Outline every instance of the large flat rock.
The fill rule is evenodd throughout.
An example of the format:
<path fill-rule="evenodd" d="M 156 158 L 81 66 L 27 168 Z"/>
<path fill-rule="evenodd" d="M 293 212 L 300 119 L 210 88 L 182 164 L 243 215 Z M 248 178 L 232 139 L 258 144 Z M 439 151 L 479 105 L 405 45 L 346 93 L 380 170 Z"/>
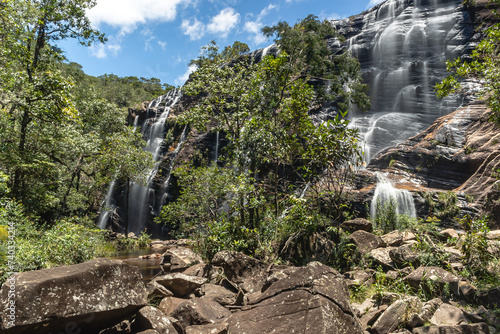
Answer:
<path fill-rule="evenodd" d="M 15 321 L 8 319 L 10 301 L 8 296 L 12 283 L 8 282 L 1 287 L 0 317 L 2 333 L 10 334 L 37 333 L 37 334 L 67 332 L 69 327 L 73 332 L 92 333 L 97 330 L 111 326 L 127 318 L 147 303 L 147 292 L 138 268 L 117 260 L 103 259 L 97 259 L 80 264 L 15 274 Z"/>

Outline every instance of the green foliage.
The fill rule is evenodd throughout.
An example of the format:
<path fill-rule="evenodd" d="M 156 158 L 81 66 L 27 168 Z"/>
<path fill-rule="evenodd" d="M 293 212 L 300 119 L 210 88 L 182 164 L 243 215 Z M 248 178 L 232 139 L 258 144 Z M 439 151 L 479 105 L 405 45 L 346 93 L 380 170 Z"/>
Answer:
<path fill-rule="evenodd" d="M 461 247 L 461 250 L 464 255 L 463 259 L 469 270 L 474 274 L 480 276 L 486 274 L 488 263 L 493 259 L 493 255 L 488 250 L 488 243 L 487 234 L 489 231 L 486 218 L 478 219 L 473 219 L 469 216 L 466 216 L 460 220 L 460 222 L 466 232 L 463 243 Z"/>
<path fill-rule="evenodd" d="M 429 192 L 423 193 L 424 200 L 429 208 L 429 216 L 433 216 L 440 220 L 450 219 L 454 219 L 460 214 L 460 209 L 457 204 L 458 200 L 456 192 L 451 191 L 446 192 L 441 192 L 433 193 Z"/>
<path fill-rule="evenodd" d="M 403 230 L 412 226 L 416 223 L 415 219 L 403 214 L 397 214 L 397 203 L 395 198 L 391 197 L 389 201 L 385 203 L 379 200 L 376 204 L 376 214 L 374 218 L 374 227 L 379 230 L 384 234 L 396 230 Z"/>

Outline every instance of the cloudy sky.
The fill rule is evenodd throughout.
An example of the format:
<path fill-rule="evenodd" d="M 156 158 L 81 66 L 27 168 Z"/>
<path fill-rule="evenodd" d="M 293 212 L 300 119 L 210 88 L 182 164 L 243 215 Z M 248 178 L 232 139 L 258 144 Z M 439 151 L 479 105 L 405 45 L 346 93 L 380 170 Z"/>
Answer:
<path fill-rule="evenodd" d="M 121 76 L 156 77 L 169 84 L 180 85 L 186 80 L 190 70 L 187 65 L 190 60 L 198 56 L 200 48 L 214 39 L 221 48 L 236 41 L 247 43 L 252 50 L 264 47 L 272 43 L 261 34 L 261 27 L 273 25 L 281 21 L 286 21 L 292 24 L 312 13 L 322 19 L 337 19 L 360 13 L 381 1 L 375 0 L 277 0 L 273 1 L 245 0 L 97 0 L 97 5 L 87 13 L 94 27 L 107 34 L 108 42 L 104 45 L 98 45 L 88 48 L 81 47 L 74 41 L 64 41 L 60 45 L 69 60 L 81 64 L 86 73 L 97 76 L 107 73 Z"/>

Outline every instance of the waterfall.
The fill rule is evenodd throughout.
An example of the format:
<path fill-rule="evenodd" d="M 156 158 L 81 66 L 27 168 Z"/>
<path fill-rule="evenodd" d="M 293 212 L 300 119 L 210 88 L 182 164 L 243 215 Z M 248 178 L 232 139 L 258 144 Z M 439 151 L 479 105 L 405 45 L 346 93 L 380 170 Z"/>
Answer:
<path fill-rule="evenodd" d="M 388 0 L 361 14 L 347 19 L 332 22 L 333 26 L 346 37 L 346 43 L 332 42 L 332 48 L 347 48 L 355 58 L 359 59 L 365 82 L 369 85 L 372 104 L 371 109 L 364 114 L 355 110 L 350 111 L 351 126 L 359 129 L 367 163 L 381 150 L 397 144 L 426 129 L 435 119 L 456 109 L 463 102 L 458 94 L 440 101 L 435 97 L 433 85 L 448 75 L 446 68 L 446 60 L 470 53 L 476 44 L 473 25 L 470 15 L 460 0 L 442 0 L 438 1 L 420 0 Z"/>
<path fill-rule="evenodd" d="M 158 198 L 164 198 L 167 196 L 168 180 L 159 189 L 155 182 L 155 178 L 160 168 L 166 154 L 165 150 L 164 141 L 167 129 L 165 125 L 171 111 L 180 99 L 181 95 L 180 89 L 173 89 L 165 95 L 159 97 L 151 102 L 148 107 L 146 120 L 142 126 L 141 131 L 145 140 L 147 143 L 144 150 L 150 152 L 155 162 L 154 166 L 147 174 L 147 181 L 145 185 L 140 184 L 136 182 L 130 182 L 127 186 L 125 192 L 116 193 L 116 185 L 114 180 L 110 185 L 103 208 L 98 221 L 99 228 L 106 228 L 108 224 L 110 213 L 115 210 L 120 210 L 122 219 L 126 219 L 125 223 L 127 227 L 126 230 L 137 235 L 145 229 L 147 220 L 151 217 L 158 213 L 164 201 L 155 200 Z M 185 126 L 173 155 L 170 153 L 171 160 L 169 164 L 167 179 L 169 180 L 175 159 L 185 139 L 186 128 Z M 137 116 L 134 125 L 134 131 L 139 125 Z M 114 203 L 121 203 L 121 209 Z M 121 200 L 114 197 L 121 196 Z"/>
<path fill-rule="evenodd" d="M 416 216 L 416 211 L 413 197 L 411 193 L 407 190 L 394 188 L 390 180 L 386 177 L 379 173 L 377 173 L 377 185 L 375 191 L 374 196 L 370 205 L 370 215 L 373 220 L 377 215 L 377 209 L 382 208 L 392 201 L 394 201 L 395 207 L 395 213 L 398 215 L 404 215 L 415 218 Z"/>
<path fill-rule="evenodd" d="M 215 152 L 215 156 L 213 165 L 216 166 L 217 166 L 218 162 L 219 152 L 219 145 L 220 137 L 219 139 L 220 133 L 220 131 L 217 131 L 216 134 Z"/>

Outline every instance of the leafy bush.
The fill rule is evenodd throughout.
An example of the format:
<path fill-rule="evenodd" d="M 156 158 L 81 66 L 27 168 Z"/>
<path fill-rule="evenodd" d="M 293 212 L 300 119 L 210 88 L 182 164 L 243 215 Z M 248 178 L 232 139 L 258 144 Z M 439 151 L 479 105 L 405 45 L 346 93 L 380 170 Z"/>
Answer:
<path fill-rule="evenodd" d="M 403 230 L 408 228 L 416 224 L 416 219 L 403 214 L 397 214 L 397 203 L 395 199 L 391 197 L 391 198 L 388 202 L 382 203 L 381 201 L 377 201 L 376 206 L 376 215 L 374 218 L 374 227 L 379 230 L 384 234 L 396 230 Z"/>
<path fill-rule="evenodd" d="M 489 231 L 486 218 L 478 219 L 473 219 L 468 215 L 459 221 L 466 232 L 464 237 L 464 241 L 461 247 L 461 250 L 464 255 L 463 259 L 471 272 L 477 275 L 481 275 L 485 274 L 488 263 L 493 259 L 493 255 L 488 250 L 488 242 L 487 235 Z"/>

